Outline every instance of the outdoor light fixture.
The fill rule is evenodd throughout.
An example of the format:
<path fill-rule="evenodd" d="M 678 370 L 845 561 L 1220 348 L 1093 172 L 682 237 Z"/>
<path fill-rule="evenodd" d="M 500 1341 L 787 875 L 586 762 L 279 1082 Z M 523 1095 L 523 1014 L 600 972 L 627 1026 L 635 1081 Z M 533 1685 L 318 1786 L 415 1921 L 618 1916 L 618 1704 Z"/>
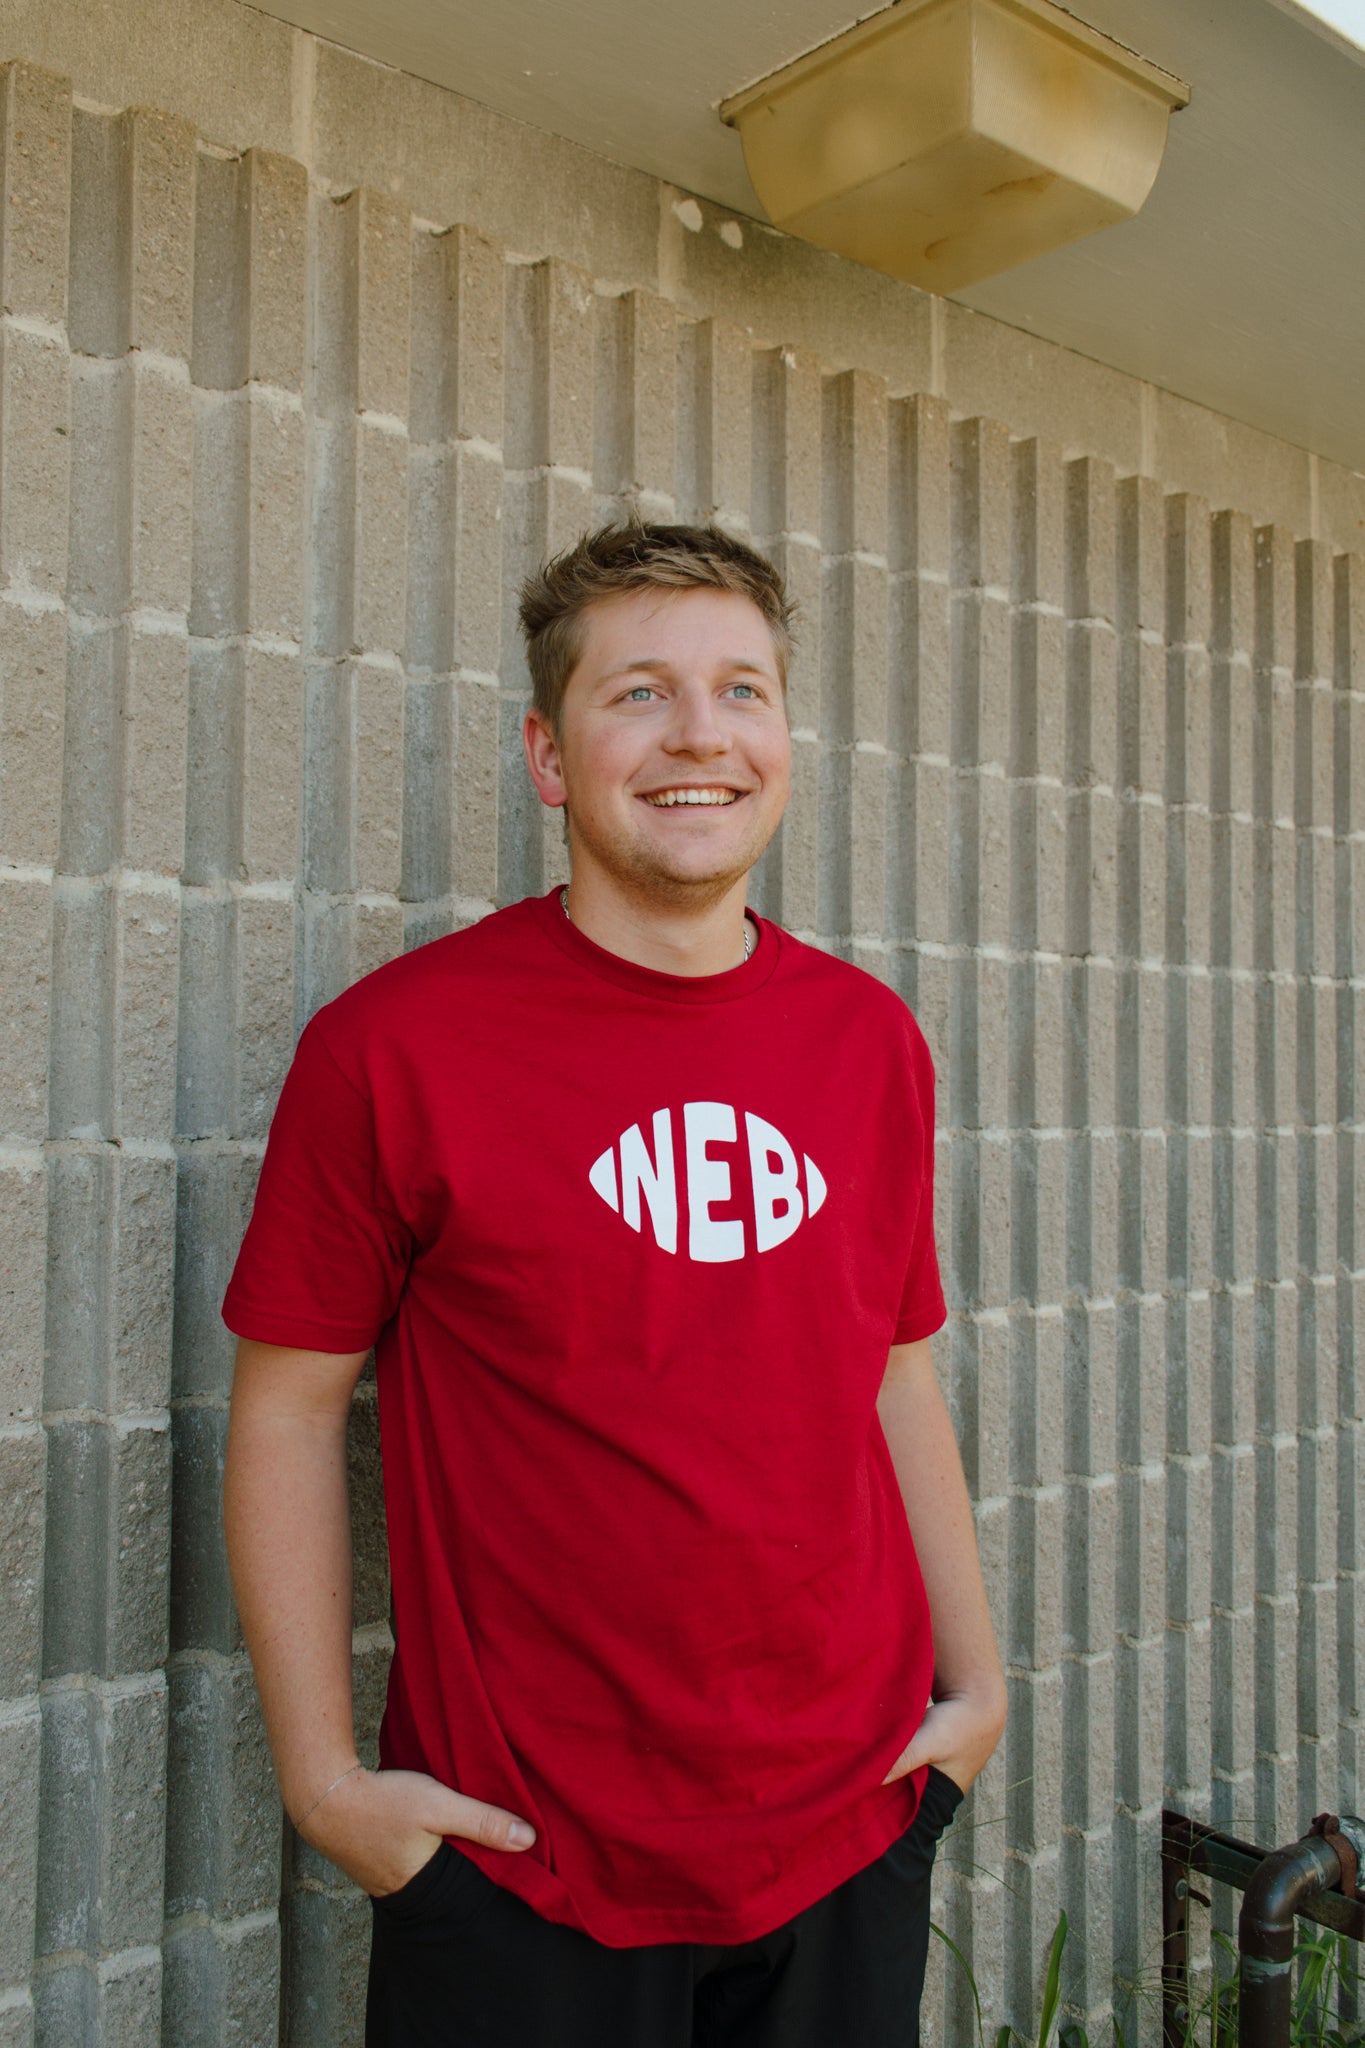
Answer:
<path fill-rule="evenodd" d="M 739 130 L 752 183 L 775 225 L 818 245 L 938 293 L 958 289 L 1136 214 L 1150 191 L 1164 151 L 1170 113 L 1189 101 L 1188 86 L 1047 0 L 901 0 L 722 103 L 720 117 Z"/>

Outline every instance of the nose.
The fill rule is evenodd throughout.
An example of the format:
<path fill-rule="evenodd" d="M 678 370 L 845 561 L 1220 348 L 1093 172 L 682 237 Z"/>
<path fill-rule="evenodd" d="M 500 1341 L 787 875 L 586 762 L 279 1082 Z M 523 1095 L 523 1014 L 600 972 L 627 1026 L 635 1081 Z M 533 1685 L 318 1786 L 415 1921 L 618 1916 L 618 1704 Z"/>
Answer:
<path fill-rule="evenodd" d="M 720 716 L 711 691 L 701 679 L 686 685 L 676 693 L 668 733 L 664 740 L 664 751 L 673 754 L 685 754 L 698 759 L 713 758 L 728 751 L 731 745 L 731 738 Z"/>

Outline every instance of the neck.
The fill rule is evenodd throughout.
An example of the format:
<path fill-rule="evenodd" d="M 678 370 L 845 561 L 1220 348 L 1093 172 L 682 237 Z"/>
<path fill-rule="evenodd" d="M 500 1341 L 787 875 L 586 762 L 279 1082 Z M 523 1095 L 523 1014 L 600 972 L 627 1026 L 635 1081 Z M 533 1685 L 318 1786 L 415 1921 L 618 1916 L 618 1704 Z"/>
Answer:
<path fill-rule="evenodd" d="M 746 941 L 745 894 L 747 877 L 742 877 L 719 898 L 706 905 L 663 904 L 604 885 L 592 872 L 578 871 L 567 887 L 567 905 L 572 923 L 598 946 L 625 960 L 652 970 L 682 976 L 704 976 L 724 972 L 743 963 Z"/>

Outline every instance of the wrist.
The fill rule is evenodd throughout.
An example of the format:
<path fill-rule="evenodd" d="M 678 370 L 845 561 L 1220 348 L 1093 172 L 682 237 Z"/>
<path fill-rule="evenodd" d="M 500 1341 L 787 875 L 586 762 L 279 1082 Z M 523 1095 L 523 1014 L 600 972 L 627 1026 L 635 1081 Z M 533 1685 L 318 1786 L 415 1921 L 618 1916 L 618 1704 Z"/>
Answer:
<path fill-rule="evenodd" d="M 350 1758 L 334 1760 L 334 1766 L 325 1776 L 322 1772 L 310 1773 L 295 1799 L 286 1800 L 286 1808 L 294 1828 L 302 1834 L 306 1825 L 340 1789 L 363 1773 L 363 1767 L 352 1751 Z"/>

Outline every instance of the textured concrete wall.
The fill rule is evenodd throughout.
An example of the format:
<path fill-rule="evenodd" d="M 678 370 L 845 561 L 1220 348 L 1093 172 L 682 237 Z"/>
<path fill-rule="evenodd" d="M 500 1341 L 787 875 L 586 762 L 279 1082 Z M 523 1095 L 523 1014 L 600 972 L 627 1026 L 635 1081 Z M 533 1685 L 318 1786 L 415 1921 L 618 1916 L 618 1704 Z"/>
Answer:
<path fill-rule="evenodd" d="M 989 2016 L 1028 2025 L 1047 1936 L 1066 1905 L 1075 2009 L 1107 2014 L 1114 1976 L 1155 1968 L 1157 1818 L 1163 1797 L 1267 1840 L 1291 1835 L 1324 1803 L 1361 1807 L 1361 1137 L 1356 1024 L 1365 955 L 1365 589 L 1363 480 L 1007 330 L 744 224 L 737 249 L 711 209 L 217 0 L 194 0 L 176 37 L 148 0 L 121 19 L 6 4 L 2 55 L 64 65 L 79 85 L 17 61 L 0 73 L 0 1203 L 0 1529 L 0 2045 L 356 2043 L 367 1908 L 283 1828 L 223 1565 L 217 1502 L 231 1349 L 216 1316 L 281 1077 L 302 1020 L 369 966 L 560 876 L 564 851 L 528 797 L 516 737 L 526 675 L 510 618 L 524 568 L 613 508 L 722 519 L 772 549 L 805 611 L 790 697 L 798 761 L 792 812 L 760 878 L 759 907 L 891 980 L 919 1010 L 941 1069 L 940 1222 L 953 1316 L 942 1346 L 1014 1696 L 1010 1731 L 944 1861 L 940 1917 L 974 1960 Z M 372 1388 L 355 1412 L 358 1701 L 372 1740 L 389 1643 Z M 934 2039 L 974 2039 L 962 1991 L 938 1950 L 928 2003 Z"/>

